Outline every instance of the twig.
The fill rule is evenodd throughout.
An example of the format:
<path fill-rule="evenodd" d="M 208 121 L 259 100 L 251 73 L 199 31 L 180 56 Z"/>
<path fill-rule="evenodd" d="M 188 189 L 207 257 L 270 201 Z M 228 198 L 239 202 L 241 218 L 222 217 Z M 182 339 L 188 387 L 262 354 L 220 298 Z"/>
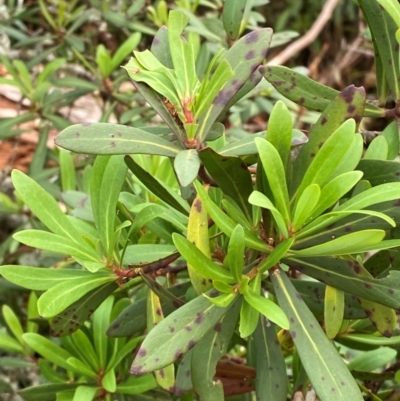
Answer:
<path fill-rule="evenodd" d="M 295 54 L 304 48 L 310 45 L 317 37 L 323 28 L 331 17 L 334 10 L 340 0 L 327 0 L 321 12 L 315 22 L 307 33 L 303 36 L 294 42 L 285 49 L 275 57 L 266 64 L 268 65 L 282 65 Z"/>

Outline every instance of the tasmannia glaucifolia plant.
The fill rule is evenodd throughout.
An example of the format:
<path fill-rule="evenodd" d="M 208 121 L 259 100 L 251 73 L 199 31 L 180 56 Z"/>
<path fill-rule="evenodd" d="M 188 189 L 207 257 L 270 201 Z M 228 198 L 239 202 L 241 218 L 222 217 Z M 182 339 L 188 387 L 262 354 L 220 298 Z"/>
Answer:
<path fill-rule="evenodd" d="M 67 400 L 118 399 L 124 400 L 169 399 L 218 401 L 235 394 L 239 400 L 250 400 L 253 390 L 258 400 L 286 401 L 296 392 L 305 393 L 312 387 L 321 401 L 378 400 L 382 400 L 397 387 L 382 382 L 395 379 L 395 372 L 363 373 L 363 364 L 371 371 L 394 359 L 396 351 L 388 346 L 398 346 L 396 311 L 400 309 L 399 247 L 400 195 L 399 134 L 395 120 L 364 149 L 363 132 L 359 127 L 363 117 L 397 118 L 400 99 L 399 72 L 400 7 L 396 1 L 358 0 L 373 35 L 380 105 L 367 101 L 364 89 L 351 86 L 339 93 L 285 67 L 262 65 L 273 35 L 270 28 L 254 30 L 241 37 L 244 12 L 239 1 L 225 1 L 222 19 L 232 46 L 215 52 L 212 57 L 202 49 L 199 36 L 186 28 L 190 18 L 180 10 L 170 11 L 167 24 L 156 33 L 150 50 L 136 51 L 125 68 L 136 89 L 167 124 L 137 128 L 107 123 L 72 125 L 58 135 L 56 144 L 73 152 L 98 155 L 92 166 L 86 166 L 81 179 L 86 192 L 69 191 L 63 198 L 69 212 L 65 215 L 54 198 L 30 178 L 17 170 L 11 174 L 18 198 L 36 215 L 42 225 L 15 233 L 15 240 L 32 247 L 70 255 L 60 268 L 45 268 L 26 266 L 1 266 L 0 273 L 12 283 L 33 290 L 28 307 L 31 323 L 25 334 L 9 308 L 2 311 L 15 338 L 8 337 L 9 348 L 26 355 L 41 354 L 40 367 L 49 384 L 20 392 L 27 401 L 46 393 L 47 399 Z M 276 103 L 269 118 L 267 131 L 227 142 L 222 121 L 227 110 L 256 87 L 263 77 L 287 98 L 321 114 L 306 136 L 293 128 L 291 114 L 282 100 Z M 57 343 L 41 335 L 35 322 L 40 318 L 47 319 Z M 152 155 L 158 172 L 146 171 L 146 157 L 138 155 Z M 347 367 L 341 356 L 347 351 L 353 358 Z M 362 360 L 354 359 L 358 349 L 368 350 Z M 384 108 L 390 96 L 397 103 L 394 109 Z M 75 179 L 66 167 L 62 179 Z M 379 383 L 367 388 L 366 381 Z M 384 38 L 379 29 L 386 27 Z M 66 151 L 65 160 L 73 160 Z"/>

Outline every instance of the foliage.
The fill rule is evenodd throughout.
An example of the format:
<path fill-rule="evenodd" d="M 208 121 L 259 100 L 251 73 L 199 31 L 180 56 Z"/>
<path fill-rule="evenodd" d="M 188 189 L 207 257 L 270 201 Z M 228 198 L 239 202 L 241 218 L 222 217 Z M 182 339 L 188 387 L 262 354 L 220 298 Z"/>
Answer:
<path fill-rule="evenodd" d="M 24 399 L 91 400 L 199 399 L 219 401 L 232 394 L 245 401 L 253 390 L 259 400 L 284 401 L 312 386 L 320 400 L 382 400 L 397 389 L 398 374 L 384 367 L 394 360 L 399 341 L 396 312 L 400 308 L 399 271 L 400 223 L 399 140 L 397 121 L 392 123 L 364 149 L 361 125 L 363 117 L 398 118 L 398 51 L 400 8 L 396 1 L 358 1 L 374 39 L 379 106 L 367 100 L 364 88 L 352 85 L 339 92 L 285 67 L 262 65 L 270 44 L 283 39 L 267 28 L 245 30 L 257 19 L 252 2 L 229 0 L 223 2 L 221 36 L 206 28 L 211 22 L 194 14 L 200 7 L 221 6 L 220 2 L 179 1 L 171 12 L 163 0 L 148 9 L 148 18 L 158 27 L 149 50 L 135 52 L 124 68 L 136 89 L 132 105 L 140 94 L 166 124 L 153 126 L 126 120 L 69 125 L 57 136 L 64 211 L 51 193 L 33 178 L 15 169 L 11 175 L 19 208 L 29 208 L 31 227 L 26 226 L 13 234 L 13 241 L 48 252 L 55 261 L 49 265 L 3 264 L 0 273 L 6 281 L 30 291 L 25 328 L 12 308 L 5 305 L 2 312 L 7 332 L 0 332 L 0 347 L 23 357 L 39 354 L 38 364 L 45 383 L 18 392 Z M 283 96 L 321 114 L 306 136 L 294 128 L 291 112 L 282 100 L 276 102 L 270 114 L 266 132 L 245 135 L 236 141 L 225 134 L 225 114 L 253 91 L 264 77 Z M 29 82 L 29 71 L 20 61 L 6 64 L 15 86 L 38 108 L 31 112 L 46 115 L 58 109 L 52 104 L 44 106 L 52 94 L 48 80 L 65 61 L 54 60 L 37 77 L 35 86 Z M 99 80 L 106 86 L 123 58 L 140 43 L 140 33 L 129 34 L 114 56 L 100 44 L 94 53 Z M 53 31 L 68 29 L 57 44 L 63 53 L 68 44 L 80 52 L 80 41 L 72 39 L 79 24 L 66 17 L 60 4 L 57 21 L 38 3 Z M 77 173 L 71 152 L 98 155 Z M 387 37 L 378 39 L 378 25 L 386 26 Z M 385 109 L 391 95 L 397 107 Z M 107 91 L 111 103 L 121 95 Z M 149 33 L 145 24 L 139 32 Z"/>

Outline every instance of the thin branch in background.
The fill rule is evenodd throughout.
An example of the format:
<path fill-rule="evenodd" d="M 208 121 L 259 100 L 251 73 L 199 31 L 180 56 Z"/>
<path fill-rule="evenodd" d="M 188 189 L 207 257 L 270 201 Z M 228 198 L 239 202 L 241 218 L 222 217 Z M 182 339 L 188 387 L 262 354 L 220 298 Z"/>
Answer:
<path fill-rule="evenodd" d="M 311 44 L 317 37 L 331 17 L 335 8 L 338 4 L 340 0 L 327 0 L 321 12 L 312 26 L 308 32 L 303 36 L 284 49 L 284 50 L 275 57 L 268 62 L 267 65 L 281 65 L 291 58 L 297 53 Z"/>

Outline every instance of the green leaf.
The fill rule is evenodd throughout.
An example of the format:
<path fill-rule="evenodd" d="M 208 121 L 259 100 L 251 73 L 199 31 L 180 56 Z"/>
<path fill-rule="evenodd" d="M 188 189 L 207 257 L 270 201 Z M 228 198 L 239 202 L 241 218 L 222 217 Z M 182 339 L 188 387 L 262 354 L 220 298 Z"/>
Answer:
<path fill-rule="evenodd" d="M 53 317 L 57 315 L 78 300 L 91 291 L 109 282 L 116 281 L 116 277 L 110 276 L 106 277 L 93 272 L 90 277 L 72 279 L 58 284 L 52 287 L 39 298 L 38 303 L 38 307 L 40 315 L 46 318 Z"/>
<path fill-rule="evenodd" d="M 258 206 L 270 210 L 273 216 L 277 226 L 281 234 L 286 238 L 288 237 L 288 229 L 285 220 L 280 212 L 266 196 L 262 193 L 258 191 L 253 191 L 249 198 L 249 203 L 253 205 Z"/>
<path fill-rule="evenodd" d="M 313 126 L 309 133 L 309 141 L 303 146 L 302 146 L 293 166 L 293 174 L 291 186 L 291 194 L 295 194 L 315 156 L 330 136 L 332 132 L 336 131 L 346 120 L 353 118 L 357 124 L 360 120 L 364 109 L 365 99 L 365 90 L 362 88 L 357 88 L 353 86 L 349 86 L 335 98 L 324 111 L 318 120 Z"/>
<path fill-rule="evenodd" d="M 99 388 L 95 387 L 92 387 L 81 385 L 76 388 L 73 399 L 72 401 L 91 401 L 94 399 Z"/>
<path fill-rule="evenodd" d="M 123 382 L 118 384 L 116 388 L 116 392 L 121 394 L 125 394 L 132 395 L 145 393 L 147 391 L 153 389 L 157 387 L 157 383 L 152 374 L 148 375 L 142 375 L 138 377 L 134 376 L 130 376 Z M 149 401 L 154 399 L 151 394 Z"/>
<path fill-rule="evenodd" d="M 376 346 L 385 346 L 396 345 L 400 344 L 400 336 L 394 336 L 390 338 L 385 338 L 379 335 L 369 334 L 346 334 L 341 336 L 341 338 L 346 339 L 363 344 L 366 344 Z"/>
<path fill-rule="evenodd" d="M 56 137 L 55 142 L 58 146 L 68 149 L 77 153 L 98 154 L 107 155 L 124 154 L 149 154 L 160 155 L 170 157 L 175 157 L 179 151 L 178 147 L 156 135 L 153 135 L 140 129 L 116 124 L 106 123 L 86 123 L 73 125 L 65 129 Z"/>
<path fill-rule="evenodd" d="M 60 235 L 53 234 L 49 232 L 40 230 L 25 230 L 16 233 L 13 237 L 16 240 L 26 245 L 39 249 L 43 249 L 51 251 L 54 251 L 87 261 L 100 262 L 100 258 L 93 249 L 88 246 L 86 248 L 84 240 L 79 245 L 65 237 Z M 88 252 L 89 248 L 91 252 Z"/>
<path fill-rule="evenodd" d="M 319 398 L 323 400 L 330 400 L 332 399 L 346 401 L 350 399 L 356 401 L 362 401 L 363 398 L 357 385 L 342 359 L 331 342 L 326 337 L 317 320 L 306 306 L 297 292 L 283 271 L 279 269 L 278 274 L 272 275 L 271 279 L 274 286 L 278 302 L 289 318 L 290 324 L 290 332 L 294 343 L 299 354 L 303 365 Z"/>
<path fill-rule="evenodd" d="M 78 245 L 79 248 L 84 249 L 87 253 L 93 255 L 97 260 L 97 256 L 94 250 L 82 240 L 79 233 L 60 209 L 58 204 L 53 197 L 44 190 L 40 185 L 20 171 L 16 170 L 13 170 L 12 175 L 12 180 L 15 188 L 18 194 L 24 202 L 46 227 L 59 236 L 67 238 Z M 42 206 L 46 204 L 46 208 Z"/>
<path fill-rule="evenodd" d="M 242 273 L 244 265 L 245 247 L 244 238 L 244 232 L 243 228 L 238 224 L 233 231 L 229 241 L 228 250 L 225 260 L 236 282 L 241 282 L 242 278 Z"/>
<path fill-rule="evenodd" d="M 189 217 L 189 220 L 187 228 L 187 239 L 192 243 L 209 259 L 211 259 L 211 255 L 209 242 L 208 221 L 208 217 L 207 212 L 200 198 L 197 196 L 193 201 Z M 197 294 L 201 294 L 212 288 L 212 283 L 203 274 L 199 273 L 195 267 L 194 267 L 189 263 L 187 265 L 190 279 Z"/>
<path fill-rule="evenodd" d="M 380 348 L 375 350 L 369 351 L 365 351 L 354 359 L 348 363 L 348 370 L 354 370 L 364 372 L 371 372 L 377 369 L 385 366 L 391 362 L 396 356 L 396 350 L 389 348 Z"/>
<path fill-rule="evenodd" d="M 247 0 L 243 1 L 237 0 L 226 0 L 224 4 L 222 15 L 222 21 L 226 32 L 231 40 L 236 40 L 240 34 L 240 30 L 246 6 Z"/>
<path fill-rule="evenodd" d="M 313 208 L 310 214 L 313 218 L 317 217 L 337 202 L 356 185 L 358 181 L 362 178 L 363 174 L 361 171 L 351 171 L 340 175 L 336 177 L 332 180 L 327 183 L 322 189 L 317 205 Z"/>
<path fill-rule="evenodd" d="M 123 264 L 136 265 L 144 265 L 164 259 L 170 256 L 177 251 L 176 250 L 175 246 L 166 244 L 135 244 L 127 246 L 126 251 L 124 255 Z"/>
<path fill-rule="evenodd" d="M 121 44 L 119 46 L 112 58 L 111 63 L 111 70 L 113 71 L 119 67 L 123 61 L 137 46 L 140 42 L 141 38 L 141 32 L 135 32 L 130 36 Z"/>
<path fill-rule="evenodd" d="M 28 346 L 34 350 L 47 360 L 67 370 L 73 370 L 67 361 L 67 360 L 73 356 L 67 351 L 54 343 L 50 340 L 38 334 L 34 333 L 26 333 L 22 335 L 24 340 L 28 345 Z"/>
<path fill-rule="evenodd" d="M 179 197 L 168 187 L 161 181 L 146 171 L 135 162 L 130 156 L 125 156 L 125 162 L 128 167 L 137 178 L 145 185 L 147 189 L 164 202 L 187 216 L 189 209 L 188 204 Z"/>
<path fill-rule="evenodd" d="M 392 160 L 396 158 L 399 153 L 399 130 L 396 121 L 392 121 L 382 132 L 382 136 L 387 140 L 388 146 L 388 153 L 387 158 L 388 160 Z"/>
<path fill-rule="evenodd" d="M 74 371 L 78 372 L 82 375 L 92 379 L 96 379 L 97 375 L 96 371 L 91 368 L 84 362 L 74 357 L 71 357 L 67 359 L 67 364 L 71 367 L 72 367 Z"/>
<path fill-rule="evenodd" d="M 290 325 L 288 319 L 282 309 L 272 301 L 256 293 L 249 288 L 244 294 L 244 299 L 255 309 L 263 315 L 269 320 L 286 330 L 288 330 Z"/>
<path fill-rule="evenodd" d="M 208 401 L 209 400 L 223 400 L 224 396 L 223 387 L 221 382 L 215 383 L 214 378 L 216 374 L 216 367 L 219 360 L 226 354 L 232 337 L 234 333 L 239 315 L 240 302 L 236 302 L 213 328 L 199 342 L 192 350 L 191 369 L 191 375 L 194 391 L 200 396 L 200 400 Z"/>
<path fill-rule="evenodd" d="M 24 342 L 22 336 L 24 332 L 18 318 L 13 311 L 8 305 L 4 304 L 2 308 L 2 315 L 3 313 L 4 320 L 8 327 L 11 332 L 14 336 L 21 344 L 22 345 L 24 345 Z"/>
<path fill-rule="evenodd" d="M 383 136 L 379 136 L 375 138 L 374 138 L 370 144 L 369 145 L 365 153 L 363 158 L 365 159 L 380 160 L 386 160 L 387 158 L 389 149 L 387 139 Z"/>
<path fill-rule="evenodd" d="M 397 289 L 397 283 L 400 283 L 400 273 L 392 270 L 389 275 L 380 279 L 374 279 L 365 275 L 365 268 L 354 260 L 345 260 L 340 258 L 328 257 L 316 257 L 300 259 L 291 257 L 290 259 L 283 259 L 282 262 L 306 275 L 312 277 L 321 282 L 362 298 L 396 309 L 400 307 L 400 290 Z"/>
<path fill-rule="evenodd" d="M 241 337 L 244 338 L 249 337 L 255 330 L 259 321 L 260 313 L 254 308 L 244 299 L 243 300 L 241 306 L 240 314 L 240 318 L 239 331 Z"/>
<path fill-rule="evenodd" d="M 327 337 L 331 340 L 335 338 L 339 331 L 341 327 L 343 321 L 345 302 L 344 292 L 334 287 L 326 286 L 325 292 L 324 303 L 324 317 L 325 329 Z"/>
<path fill-rule="evenodd" d="M 195 269 L 201 274 L 213 280 L 217 280 L 229 283 L 235 282 L 235 280 L 231 273 L 215 263 L 201 252 L 199 249 L 183 236 L 176 233 L 173 233 L 173 239 L 174 243 L 180 253 L 191 266 Z"/>
<path fill-rule="evenodd" d="M 200 167 L 200 160 L 197 151 L 194 149 L 190 149 L 186 150 L 181 150 L 176 156 L 174 160 L 174 169 L 177 175 L 179 182 L 182 187 L 186 187 L 192 183 L 196 178 L 198 174 Z"/>
<path fill-rule="evenodd" d="M 272 144 L 261 138 L 256 138 L 255 141 L 259 152 L 259 156 L 265 173 L 267 177 L 277 208 L 285 221 L 287 227 L 291 219 L 289 205 L 289 199 L 286 182 L 285 168 L 278 152 Z"/>
<path fill-rule="evenodd" d="M 292 123 L 292 117 L 286 105 L 280 100 L 274 105 L 268 121 L 268 128 L 266 138 L 277 150 L 281 158 L 283 166 L 287 166 L 288 161 L 290 156 L 292 137 L 293 124 Z"/>
<path fill-rule="evenodd" d="M 372 230 L 367 230 L 359 231 L 334 239 L 329 242 L 318 245 L 313 247 L 300 250 L 292 250 L 293 254 L 298 257 L 314 257 L 323 256 L 344 255 L 364 252 L 371 249 L 375 249 L 374 246 L 380 243 L 385 236 L 385 231 L 381 230 Z"/>
<path fill-rule="evenodd" d="M 272 393 L 275 401 L 287 401 L 288 381 L 284 357 L 277 336 L 275 325 L 271 323 L 262 316 L 261 316 L 256 330 L 254 334 L 255 362 L 255 366 L 257 373 L 255 384 L 257 399 L 260 401 L 270 401 Z"/>
<path fill-rule="evenodd" d="M 0 349 L 11 352 L 23 353 L 24 351 L 23 347 L 19 341 L 8 335 L 1 332 L 0 333 Z"/>
<path fill-rule="evenodd" d="M 246 164 L 238 157 L 223 157 L 210 148 L 206 148 L 200 151 L 199 156 L 208 172 L 217 183 L 223 193 L 234 200 L 246 216 L 249 221 L 252 221 L 252 210 L 251 206 L 247 201 L 253 189 L 251 175 L 247 168 Z"/>
<path fill-rule="evenodd" d="M 59 337 L 70 335 L 80 328 L 89 318 L 102 302 L 118 288 L 118 285 L 114 282 L 109 282 L 90 291 L 78 300 L 69 306 L 53 318 L 50 324 L 52 336 Z M 86 347 L 86 352 L 89 352 L 88 347 Z"/>
<path fill-rule="evenodd" d="M 211 106 L 200 120 L 200 126 L 197 135 L 198 141 L 203 141 L 206 137 L 208 132 L 213 124 L 218 118 L 231 100 L 249 79 L 262 62 L 266 55 L 272 36 L 272 30 L 269 28 L 263 28 L 249 33 L 241 38 L 226 52 L 225 57 L 234 72 L 234 76 L 226 83 L 215 98 Z M 259 75 L 255 75 L 254 78 L 258 79 Z"/>
<path fill-rule="evenodd" d="M 172 59 L 168 39 L 168 28 L 164 25 L 159 28 L 159 29 L 155 35 L 151 47 L 151 51 L 157 58 L 162 64 L 168 68 L 173 69 Z"/>
<path fill-rule="evenodd" d="M 0 267 L 0 273 L 7 281 L 28 289 L 38 291 L 45 291 L 60 283 L 67 282 L 70 280 L 74 280 L 77 278 L 85 278 L 90 277 L 93 275 L 85 270 L 71 269 L 64 269 L 42 268 L 18 265 L 5 265 Z M 104 273 L 104 277 L 110 275 Z"/>
<path fill-rule="evenodd" d="M 36 401 L 40 399 L 42 401 L 54 401 L 57 393 L 64 391 L 74 391 L 81 383 L 59 383 L 55 384 L 51 383 L 52 384 L 46 384 L 34 386 L 23 389 L 18 392 L 23 399 L 27 401 Z"/>
<path fill-rule="evenodd" d="M 376 45 L 374 49 L 380 53 L 375 55 L 377 59 L 376 63 L 380 62 L 390 89 L 395 99 L 398 99 L 400 95 L 400 88 L 397 79 L 399 75 L 399 52 L 395 36 L 397 28 L 396 24 L 388 13 L 389 9 L 383 9 L 379 3 L 383 5 L 382 0 L 373 1 L 373 2 L 366 0 L 358 0 L 358 2 L 370 29 L 373 40 Z"/>
<path fill-rule="evenodd" d="M 319 203 L 321 192 L 320 186 L 316 184 L 312 184 L 306 187 L 300 196 L 296 205 L 294 213 L 293 224 L 292 222 L 293 231 L 296 231 L 302 227 L 312 214 L 312 212 L 316 206 L 319 206 Z"/>
<path fill-rule="evenodd" d="M 220 308 L 211 304 L 204 296 L 200 296 L 183 306 L 160 322 L 156 327 L 151 330 L 142 344 L 131 367 L 131 373 L 136 374 L 142 374 L 163 368 L 178 359 L 195 346 L 196 343 L 210 330 L 211 330 L 227 311 L 227 308 Z M 161 334 L 163 341 L 159 341 Z M 157 354 L 157 358 L 153 357 Z"/>
<path fill-rule="evenodd" d="M 218 227 L 229 237 L 230 237 L 233 231 L 236 226 L 235 222 L 228 216 L 224 213 L 221 210 L 211 199 L 201 184 L 197 182 L 194 183 L 197 192 L 204 205 L 206 208 L 209 215 L 213 220 Z M 258 250 L 264 251 L 272 250 L 269 246 L 251 232 L 244 230 L 245 238 L 245 243 L 247 247 Z"/>
<path fill-rule="evenodd" d="M 171 55 L 180 92 L 183 105 L 187 101 L 193 101 L 195 100 L 190 98 L 192 97 L 196 88 L 199 83 L 196 75 L 195 62 L 195 55 L 193 45 L 185 40 L 181 35 L 182 35 L 183 30 L 189 21 L 189 17 L 179 10 L 173 10 L 169 12 L 168 25 L 168 36 Z"/>
<path fill-rule="evenodd" d="M 313 80 L 305 75 L 287 67 L 281 66 L 266 66 L 261 69 L 261 71 L 267 81 L 271 83 L 278 92 L 287 98 L 308 109 L 323 112 L 329 103 L 335 99 L 339 92 L 332 88 L 321 84 Z M 369 117 L 384 117 L 385 110 L 371 104 L 367 104 L 364 112 L 364 116 Z"/>
<path fill-rule="evenodd" d="M 396 161 L 388 160 L 360 160 L 359 164 L 356 168 L 364 173 L 363 179 L 370 182 L 371 186 L 377 186 L 383 183 L 394 182 L 398 182 L 400 175 L 400 163 Z"/>
<path fill-rule="evenodd" d="M 353 140 L 353 136 L 355 132 L 355 121 L 352 119 L 346 121 L 330 136 L 316 153 L 315 157 L 311 156 L 313 159 L 306 172 L 296 194 L 298 196 L 302 194 L 306 187 L 314 183 L 322 187 L 325 185 L 328 179 L 338 166 L 340 162 L 351 145 Z"/>
<path fill-rule="evenodd" d="M 102 245 L 107 259 L 111 261 L 114 247 L 114 239 L 116 212 L 117 203 L 120 191 L 125 180 L 127 168 L 125 164 L 122 156 L 115 156 L 113 157 L 97 157 L 93 167 L 90 185 L 90 197 L 95 225 L 100 235 Z"/>
<path fill-rule="evenodd" d="M 257 267 L 258 273 L 262 273 L 274 266 L 278 264 L 282 258 L 284 258 L 294 242 L 295 238 L 291 237 L 279 243 L 267 257 L 267 258 L 262 261 Z"/>

